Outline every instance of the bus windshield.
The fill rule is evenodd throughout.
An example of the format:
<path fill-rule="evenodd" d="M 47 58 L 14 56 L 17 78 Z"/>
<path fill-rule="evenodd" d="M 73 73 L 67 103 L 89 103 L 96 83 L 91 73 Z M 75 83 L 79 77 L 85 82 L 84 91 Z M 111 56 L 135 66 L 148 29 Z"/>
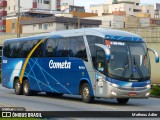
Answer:
<path fill-rule="evenodd" d="M 127 81 L 140 81 L 150 79 L 150 68 L 149 59 L 147 51 L 147 47 L 146 47 L 145 43 L 140 43 L 126 42 L 122 42 L 112 41 L 111 43 L 110 41 L 111 58 L 108 64 L 108 75 L 112 78 L 116 78 L 121 79 Z"/>

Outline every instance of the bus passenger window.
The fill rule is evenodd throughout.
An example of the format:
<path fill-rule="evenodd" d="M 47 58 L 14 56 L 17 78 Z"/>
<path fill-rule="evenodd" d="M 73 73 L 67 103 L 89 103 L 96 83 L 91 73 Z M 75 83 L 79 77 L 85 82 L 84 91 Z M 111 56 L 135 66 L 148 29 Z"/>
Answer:
<path fill-rule="evenodd" d="M 85 61 L 87 61 L 87 57 L 86 48 L 84 42 L 84 40 L 82 36 L 77 36 L 79 37 L 74 37 L 70 38 L 71 40 L 71 42 L 70 47 L 73 53 L 73 57 L 75 57 L 83 59 Z"/>
<path fill-rule="evenodd" d="M 71 57 L 72 56 L 72 52 L 69 47 L 70 45 L 70 40 L 67 38 L 61 38 L 63 39 L 59 39 L 58 45 L 56 53 L 57 58 L 58 57 Z"/>
<path fill-rule="evenodd" d="M 45 51 L 45 56 L 48 57 L 55 57 L 56 55 L 57 41 L 57 39 L 47 39 L 47 41 Z"/>
<path fill-rule="evenodd" d="M 42 49 L 43 43 L 41 43 L 36 49 L 33 53 L 31 57 L 42 57 Z M 32 50 L 35 46 L 36 45 L 41 41 L 39 40 L 35 40 L 37 41 L 33 41 L 32 44 L 32 48 L 31 48 Z"/>

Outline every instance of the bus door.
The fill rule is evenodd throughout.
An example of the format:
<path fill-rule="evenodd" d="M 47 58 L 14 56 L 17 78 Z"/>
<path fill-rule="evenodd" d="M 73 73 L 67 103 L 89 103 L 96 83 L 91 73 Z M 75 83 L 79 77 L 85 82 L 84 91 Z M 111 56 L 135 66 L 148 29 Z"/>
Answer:
<path fill-rule="evenodd" d="M 96 84 L 96 97 L 101 97 L 105 95 L 106 95 L 107 87 L 106 82 L 107 68 L 107 64 L 109 57 L 110 56 L 109 51 L 103 50 L 105 49 L 109 50 L 106 46 L 99 44 L 97 44 L 96 51 L 96 71 L 97 69 L 96 73 L 95 77 L 96 76 L 95 86 Z"/>

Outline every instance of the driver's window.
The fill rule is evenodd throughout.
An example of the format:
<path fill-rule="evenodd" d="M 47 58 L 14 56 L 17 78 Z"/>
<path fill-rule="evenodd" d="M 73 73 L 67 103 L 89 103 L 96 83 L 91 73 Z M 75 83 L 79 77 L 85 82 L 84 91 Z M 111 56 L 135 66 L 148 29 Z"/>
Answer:
<path fill-rule="evenodd" d="M 102 73 L 104 73 L 105 69 L 105 54 L 103 50 L 97 50 L 96 55 L 96 64 L 97 70 L 101 72 Z"/>

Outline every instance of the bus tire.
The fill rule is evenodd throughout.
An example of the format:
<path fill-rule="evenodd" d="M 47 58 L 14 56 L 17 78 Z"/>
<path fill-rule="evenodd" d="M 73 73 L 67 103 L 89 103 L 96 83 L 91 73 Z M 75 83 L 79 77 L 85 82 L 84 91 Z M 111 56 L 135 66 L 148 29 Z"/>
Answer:
<path fill-rule="evenodd" d="M 46 92 L 46 95 L 49 96 L 60 97 L 64 95 L 61 93 L 56 93 Z"/>
<path fill-rule="evenodd" d="M 14 82 L 14 86 L 15 94 L 18 95 L 22 95 L 23 93 L 23 89 L 21 88 L 23 88 L 22 85 L 22 83 L 21 85 L 19 79 L 16 79 Z"/>
<path fill-rule="evenodd" d="M 129 98 L 117 98 L 118 103 L 121 104 L 126 104 L 129 100 Z"/>
<path fill-rule="evenodd" d="M 32 92 L 29 88 L 31 87 L 29 87 L 29 83 L 28 80 L 24 80 L 23 83 L 23 93 L 25 96 L 29 96 L 34 94 L 33 91 Z"/>
<path fill-rule="evenodd" d="M 89 83 L 84 83 L 81 88 L 81 94 L 83 102 L 88 103 L 89 103 L 93 102 L 94 98 L 95 97 L 91 96 L 90 88 L 88 84 Z"/>

